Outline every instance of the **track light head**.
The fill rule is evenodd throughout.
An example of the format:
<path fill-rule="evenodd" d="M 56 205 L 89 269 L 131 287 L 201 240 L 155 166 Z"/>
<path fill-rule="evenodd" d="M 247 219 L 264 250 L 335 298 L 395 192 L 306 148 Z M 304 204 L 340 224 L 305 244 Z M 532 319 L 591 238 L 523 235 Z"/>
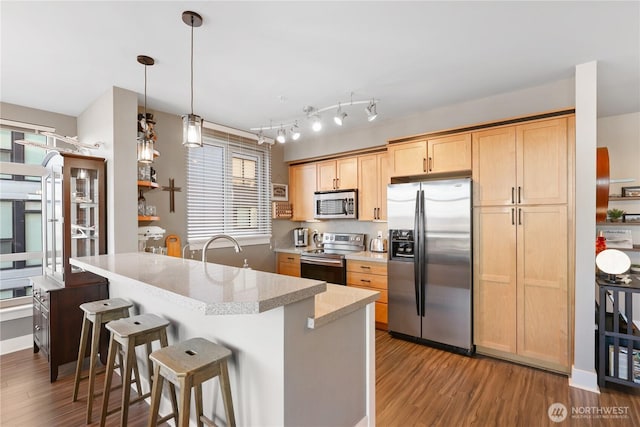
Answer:
<path fill-rule="evenodd" d="M 376 119 L 377 115 L 376 106 L 376 104 L 373 99 L 369 104 L 365 109 L 365 110 L 367 114 L 367 119 L 370 123 L 371 122 Z"/>
<path fill-rule="evenodd" d="M 279 143 L 285 143 L 286 141 L 286 137 L 284 129 L 280 128 L 278 131 L 276 139 Z"/>
<path fill-rule="evenodd" d="M 296 141 L 300 138 L 301 134 L 298 126 L 296 121 L 296 123 L 290 128 L 291 138 L 295 141 Z"/>
<path fill-rule="evenodd" d="M 347 113 L 342 111 L 341 106 L 339 105 L 335 115 L 334 117 L 334 121 L 338 126 L 342 126 L 344 120 L 347 116 Z"/>
<path fill-rule="evenodd" d="M 265 140 L 264 135 L 262 130 L 261 129 L 258 135 L 257 144 L 260 145 L 264 144 Z"/>

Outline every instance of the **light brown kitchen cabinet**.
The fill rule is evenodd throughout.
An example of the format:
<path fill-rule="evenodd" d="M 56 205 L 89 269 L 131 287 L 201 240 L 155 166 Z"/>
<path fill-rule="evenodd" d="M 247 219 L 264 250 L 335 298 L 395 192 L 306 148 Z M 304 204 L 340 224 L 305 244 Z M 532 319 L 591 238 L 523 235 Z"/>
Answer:
<path fill-rule="evenodd" d="M 375 303 L 375 312 L 376 328 L 384 330 L 387 330 L 388 320 L 388 297 L 387 274 L 387 263 L 353 260 L 347 260 L 347 285 L 380 292 L 380 297 Z"/>
<path fill-rule="evenodd" d="M 533 122 L 520 125 L 493 129 L 473 133 L 473 159 L 474 205 L 479 206 L 508 205 L 521 204 L 525 205 L 538 204 L 567 204 L 567 191 L 568 131 L 567 117 Z"/>
<path fill-rule="evenodd" d="M 572 345 L 570 322 L 572 302 L 570 297 L 572 290 L 570 233 L 573 220 L 572 201 L 569 195 L 573 166 L 571 155 L 575 140 L 573 116 L 569 116 L 489 129 L 473 133 L 474 226 L 474 341 L 479 352 L 565 373 L 569 371 Z"/>
<path fill-rule="evenodd" d="M 386 153 L 378 153 L 358 157 L 358 178 L 359 204 L 358 219 L 366 221 L 381 220 L 387 220 L 386 204 L 387 186 L 389 182 L 388 171 L 388 162 Z"/>
<path fill-rule="evenodd" d="M 329 191 L 343 189 L 356 189 L 358 185 L 358 166 L 357 157 L 347 157 L 339 159 L 324 161 L 316 163 L 317 183 L 317 191 Z"/>
<path fill-rule="evenodd" d="M 393 143 L 388 146 L 389 164 L 389 171 L 390 177 L 398 177 L 425 174 L 427 171 L 426 159 L 427 155 L 427 141 L 425 139 L 416 141 L 400 143 Z"/>
<path fill-rule="evenodd" d="M 296 254 L 286 253 L 281 252 L 277 254 L 277 266 L 276 273 L 286 275 L 297 277 L 301 277 L 300 266 L 300 255 Z"/>
<path fill-rule="evenodd" d="M 458 134 L 432 138 L 426 137 L 412 141 L 388 144 L 388 149 L 390 169 L 390 177 L 396 177 L 429 174 L 459 172 L 471 170 L 471 133 Z"/>
<path fill-rule="evenodd" d="M 569 330 L 568 253 L 567 207 L 563 205 L 543 205 L 539 206 L 505 207 L 483 207 L 475 209 L 474 246 L 474 268 L 476 272 L 474 283 L 475 342 L 479 352 L 496 350 L 504 355 L 514 355 L 519 361 L 567 373 L 569 369 Z"/>
<path fill-rule="evenodd" d="M 429 138 L 427 141 L 427 173 L 445 173 L 457 171 L 471 170 L 471 133 L 460 134 L 435 138 Z"/>
<path fill-rule="evenodd" d="M 306 163 L 308 164 L 293 165 L 289 167 L 289 195 L 292 207 L 292 221 L 301 221 L 312 220 L 314 217 L 314 202 L 313 197 L 316 190 L 316 163 Z"/>

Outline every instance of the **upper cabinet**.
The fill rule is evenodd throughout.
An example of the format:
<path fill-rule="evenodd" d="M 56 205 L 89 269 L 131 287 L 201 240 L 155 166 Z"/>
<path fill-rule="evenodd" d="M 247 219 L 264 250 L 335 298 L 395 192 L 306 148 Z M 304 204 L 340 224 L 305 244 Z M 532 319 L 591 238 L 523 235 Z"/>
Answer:
<path fill-rule="evenodd" d="M 69 262 L 69 258 L 96 255 L 106 253 L 106 201 L 105 159 L 65 153 L 60 154 L 52 152 L 46 160 L 47 175 L 43 179 L 43 220 L 45 255 L 45 274 L 66 286 L 71 286 L 102 282 L 103 278 L 73 266 Z"/>
<path fill-rule="evenodd" d="M 388 168 L 387 153 L 378 153 L 358 157 L 358 187 L 359 195 L 358 199 L 359 205 L 359 220 L 369 221 L 376 220 L 386 220 L 387 216 L 386 208 L 386 204 L 387 185 L 389 180 L 388 173 Z"/>
<path fill-rule="evenodd" d="M 462 171 L 467 171 L 471 169 L 471 134 L 464 133 L 434 138 L 427 138 L 401 143 L 393 143 L 388 145 L 389 165 L 389 177 L 397 177 L 441 173 L 448 173 Z"/>
<path fill-rule="evenodd" d="M 343 189 L 356 189 L 358 185 L 358 164 L 357 157 L 348 157 L 339 159 L 320 162 L 316 163 L 317 171 L 317 191 L 329 191 Z"/>
<path fill-rule="evenodd" d="M 430 139 L 427 140 L 428 151 L 427 164 L 427 173 L 444 173 L 458 171 L 465 171 L 471 169 L 471 133 L 461 134 Z"/>
<path fill-rule="evenodd" d="M 289 194 L 292 207 L 292 215 L 291 220 L 296 221 L 304 221 L 314 219 L 313 198 L 316 188 L 316 163 L 306 163 L 308 164 L 294 165 L 289 167 Z"/>
<path fill-rule="evenodd" d="M 568 136 L 567 117 L 481 131 L 473 133 L 473 159 L 474 205 L 479 206 L 550 204 L 562 204 L 567 202 L 567 180 Z"/>

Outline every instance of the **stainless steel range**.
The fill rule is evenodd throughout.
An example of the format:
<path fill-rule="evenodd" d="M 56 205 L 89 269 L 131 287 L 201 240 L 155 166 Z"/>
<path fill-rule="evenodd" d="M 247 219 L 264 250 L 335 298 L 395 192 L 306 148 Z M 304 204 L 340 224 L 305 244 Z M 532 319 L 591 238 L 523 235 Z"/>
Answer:
<path fill-rule="evenodd" d="M 354 233 L 331 233 L 327 232 L 322 234 L 322 248 L 318 248 L 302 252 L 300 260 L 301 266 L 301 277 L 325 281 L 328 283 L 346 285 L 346 262 L 345 255 L 365 250 L 364 234 Z"/>

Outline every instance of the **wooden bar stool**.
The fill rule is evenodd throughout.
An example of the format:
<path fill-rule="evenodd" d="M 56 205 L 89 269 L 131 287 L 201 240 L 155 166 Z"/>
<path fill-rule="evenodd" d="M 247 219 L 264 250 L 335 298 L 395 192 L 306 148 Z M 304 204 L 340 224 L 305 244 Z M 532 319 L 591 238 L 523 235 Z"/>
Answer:
<path fill-rule="evenodd" d="M 189 427 L 191 389 L 195 387 L 197 422 L 198 427 L 203 426 L 203 422 L 214 427 L 214 423 L 203 415 L 202 383 L 219 375 L 220 383 L 228 426 L 236 426 L 235 421 L 228 373 L 227 360 L 232 354 L 229 349 L 201 338 L 194 338 L 156 351 L 149 356 L 154 365 L 155 380 L 152 391 L 150 415 L 148 426 L 156 426 L 160 401 L 162 392 L 163 379 L 167 379 L 171 385 L 178 385 L 180 389 L 178 427 Z"/>
<path fill-rule="evenodd" d="M 96 301 L 81 304 L 80 309 L 84 312 L 78 356 L 76 367 L 72 402 L 77 401 L 80 381 L 85 379 L 89 379 L 87 398 L 87 409 L 86 420 L 87 424 L 91 423 L 93 401 L 96 396 L 94 389 L 95 385 L 96 367 L 98 356 L 99 341 L 101 326 L 110 321 L 128 317 L 129 315 L 129 309 L 133 304 L 123 299 L 116 298 Z M 82 376 L 82 366 L 86 354 L 88 337 L 91 330 L 92 336 L 90 355 L 90 366 L 88 375 Z M 136 369 L 136 383 L 139 391 L 140 390 L 139 377 Z"/>
<path fill-rule="evenodd" d="M 147 360 L 151 352 L 151 345 L 153 341 L 159 341 L 162 348 L 168 345 L 166 333 L 169 321 L 153 314 L 143 314 L 135 316 L 112 321 L 106 324 L 106 328 L 111 332 L 108 354 L 107 369 L 104 387 L 101 421 L 100 425 L 104 427 L 107 416 L 119 410 L 121 411 L 121 426 L 127 426 L 129 405 L 144 399 L 150 396 L 150 392 L 143 394 L 138 387 L 138 395 L 134 400 L 130 399 L 132 369 L 137 369 L 136 347 L 144 344 L 146 348 Z M 108 412 L 108 405 L 116 354 L 124 353 L 124 366 L 122 378 L 122 397 L 121 406 Z M 150 386 L 153 384 L 151 362 L 147 361 Z M 176 408 L 175 396 L 172 403 Z"/>

